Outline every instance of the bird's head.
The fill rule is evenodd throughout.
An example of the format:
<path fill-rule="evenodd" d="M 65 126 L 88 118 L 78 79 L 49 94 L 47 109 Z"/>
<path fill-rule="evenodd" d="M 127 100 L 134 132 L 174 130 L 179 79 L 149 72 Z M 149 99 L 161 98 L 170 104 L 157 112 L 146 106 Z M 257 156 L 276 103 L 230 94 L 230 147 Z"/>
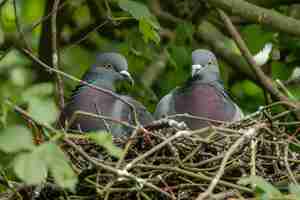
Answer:
<path fill-rule="evenodd" d="M 134 85 L 134 81 L 132 77 L 128 71 L 128 64 L 125 58 L 125 57 L 120 54 L 112 52 L 108 52 L 110 53 L 102 53 L 97 56 L 95 64 L 94 64 L 88 72 L 91 78 L 91 74 L 96 74 L 99 79 L 100 79 L 106 83 L 111 84 L 115 84 L 118 82 L 128 82 L 132 85 Z"/>
<path fill-rule="evenodd" d="M 219 75 L 219 68 L 218 63 L 216 57 L 211 51 L 203 49 L 197 49 L 192 52 L 192 78 L 196 78 L 197 77 L 201 79 L 206 76 L 210 74 Z"/>

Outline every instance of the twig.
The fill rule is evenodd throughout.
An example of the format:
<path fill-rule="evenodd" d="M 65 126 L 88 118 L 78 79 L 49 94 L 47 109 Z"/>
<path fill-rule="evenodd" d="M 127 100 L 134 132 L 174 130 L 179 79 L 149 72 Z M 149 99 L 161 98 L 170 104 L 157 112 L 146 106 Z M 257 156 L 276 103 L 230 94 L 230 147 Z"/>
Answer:
<path fill-rule="evenodd" d="M 83 151 L 81 147 L 77 145 L 70 140 L 66 138 L 64 138 L 63 141 L 74 149 L 84 158 L 91 163 L 97 167 L 111 172 L 117 175 L 117 176 L 127 178 L 133 180 L 142 186 L 144 185 L 155 190 L 156 191 L 160 192 L 162 194 L 166 195 L 166 196 L 171 198 L 170 194 L 167 193 L 151 183 L 150 183 L 145 180 L 135 176 L 129 173 L 125 170 L 120 170 L 115 168 L 96 161 L 90 157 L 87 153 Z"/>
<path fill-rule="evenodd" d="M 61 3 L 61 5 L 55 9 L 54 9 L 45 16 L 44 16 L 41 18 L 36 22 L 32 25 L 31 26 L 26 32 L 25 30 L 25 34 L 32 32 L 36 27 L 49 18 L 56 12 L 57 12 L 63 8 L 70 2 L 67 1 L 63 1 L 65 2 Z"/>
<path fill-rule="evenodd" d="M 158 166 L 141 164 L 137 164 L 136 167 L 141 168 L 147 169 L 162 170 L 167 171 L 171 171 L 188 176 L 198 179 L 201 181 L 212 181 L 215 179 L 204 174 L 200 172 L 195 173 L 187 170 L 181 169 L 177 167 L 165 166 Z M 247 192 L 251 192 L 252 190 L 246 187 L 245 187 L 231 183 L 226 181 L 220 180 L 219 182 L 221 185 L 237 189 L 243 191 Z"/>
<path fill-rule="evenodd" d="M 212 199 L 216 200 L 220 200 L 229 199 L 229 197 L 232 197 L 236 195 L 236 191 L 234 190 L 228 190 L 230 191 L 223 192 L 216 194 L 215 194 L 211 196 L 212 198 Z"/>
<path fill-rule="evenodd" d="M 169 197 L 172 197 L 168 193 L 162 190 L 156 186 L 151 183 L 150 183 L 143 179 L 129 173 L 125 170 L 120 170 L 115 168 L 108 165 L 106 165 L 93 159 L 79 146 L 74 143 L 66 137 L 63 137 L 62 140 L 67 144 L 77 151 L 82 157 L 97 167 L 106 170 L 115 174 L 120 177 L 129 178 L 127 179 L 133 180 L 142 186 L 146 186 L 155 190 Z M 11 106 L 18 112 L 19 112 L 29 118 L 33 121 L 42 126 L 56 133 L 60 132 L 51 126 L 36 120 L 28 113 L 21 108 L 13 104 L 11 101 L 7 100 L 6 103 Z"/>
<path fill-rule="evenodd" d="M 200 193 L 196 200 L 202 200 L 211 195 L 215 187 L 218 183 L 220 180 L 220 179 L 224 173 L 225 167 L 228 160 L 233 153 L 244 141 L 245 140 L 250 138 L 256 135 L 257 133 L 258 128 L 251 128 L 245 132 L 245 134 L 240 137 L 230 148 L 226 153 L 221 163 L 221 164 L 220 168 L 215 177 L 210 184 L 208 188 L 204 193 Z M 259 125 L 262 126 L 262 125 L 263 124 Z"/>
<path fill-rule="evenodd" d="M 138 128 L 137 127 L 130 124 L 125 121 L 123 121 L 106 116 L 92 113 L 78 110 L 79 111 L 75 111 L 70 119 L 70 122 L 69 120 L 68 124 L 72 124 L 76 119 L 77 117 L 82 115 L 83 116 L 87 116 L 91 117 L 105 120 L 114 122 L 130 128 L 134 129 Z"/>
<path fill-rule="evenodd" d="M 26 48 L 31 49 L 30 46 L 27 41 L 24 33 L 22 29 L 21 24 L 20 24 L 18 15 L 17 10 L 16 0 L 13 0 L 13 4 L 15 15 L 15 21 L 17 29 L 20 35 L 21 41 L 22 39 L 24 43 L 26 47 Z"/>
<path fill-rule="evenodd" d="M 211 122 L 219 124 L 229 123 L 225 121 L 211 119 L 203 117 L 201 117 L 189 114 L 190 113 L 184 113 L 182 114 L 178 114 L 168 115 L 167 117 L 168 119 L 171 118 L 181 117 L 189 119 L 193 119 L 200 120 L 204 121 Z"/>
<path fill-rule="evenodd" d="M 257 141 L 255 138 L 251 140 L 251 162 L 250 164 L 251 170 L 250 172 L 251 176 L 256 176 L 256 161 L 257 145 Z"/>
<path fill-rule="evenodd" d="M 284 85 L 287 86 L 294 86 L 298 85 L 299 87 L 300 81 L 300 76 L 297 76 L 297 77 L 290 79 L 284 82 Z"/>
<path fill-rule="evenodd" d="M 133 140 L 136 136 L 137 135 L 139 130 L 141 130 L 137 127 L 136 127 L 133 132 L 128 141 L 126 144 L 121 157 L 120 158 L 117 163 L 116 166 L 117 169 L 121 169 L 121 166 L 126 157 L 131 145 L 132 145 Z M 110 199 L 109 198 L 110 190 L 108 190 L 112 187 L 111 186 L 117 181 L 113 180 L 111 182 L 107 183 L 107 184 L 103 190 L 104 191 L 106 191 L 106 194 L 104 198 L 106 200 Z"/>
<path fill-rule="evenodd" d="M 180 137 L 190 136 L 194 134 L 201 134 L 207 132 L 212 128 L 209 127 L 207 127 L 205 128 L 193 131 L 178 131 L 177 133 L 166 140 L 165 140 L 148 151 L 141 155 L 136 158 L 126 165 L 124 169 L 127 170 L 131 169 L 135 164 L 149 156 L 163 147 L 172 141 Z"/>
<path fill-rule="evenodd" d="M 56 23 L 58 8 L 60 1 L 61 0 L 55 0 L 53 6 L 52 12 L 53 12 L 51 20 L 51 24 L 52 38 L 51 36 L 52 44 L 52 58 L 53 68 L 59 70 L 60 62 L 60 57 L 57 42 L 58 44 L 57 36 L 57 32 Z M 56 85 L 58 92 L 58 104 L 60 108 L 60 110 L 63 110 L 64 106 L 64 86 L 62 78 L 60 74 L 56 73 Z"/>
<path fill-rule="evenodd" d="M 297 99 L 296 98 L 288 89 L 279 79 L 276 79 L 275 81 L 277 84 L 282 90 L 291 100 L 296 101 Z"/>
<path fill-rule="evenodd" d="M 269 77 L 265 75 L 261 68 L 259 68 L 256 64 L 254 59 L 242 38 L 232 23 L 229 17 L 222 10 L 218 9 L 218 11 L 228 30 L 232 36 L 240 50 L 243 55 L 254 73 L 255 73 L 257 77 L 259 82 L 267 89 L 269 93 L 275 97 L 278 101 L 284 101 L 288 102 L 288 107 L 291 109 L 299 107 L 299 103 L 293 102 L 289 100 L 289 98 L 282 94 L 279 90 L 274 87 L 272 81 Z M 300 114 L 297 114 L 297 112 L 295 112 L 297 118 L 300 119 Z"/>
<path fill-rule="evenodd" d="M 286 33 L 292 34 L 296 36 L 300 36 L 300 24 L 299 20 L 293 18 L 288 16 L 286 16 L 273 9 L 268 9 L 261 7 L 255 5 L 244 0 L 207 0 L 206 2 L 210 3 L 210 4 L 223 9 L 227 11 L 232 13 L 233 15 L 237 15 L 242 17 L 247 20 L 252 22 L 269 26 Z"/>
<path fill-rule="evenodd" d="M 289 149 L 289 145 L 288 142 L 285 146 L 284 151 L 284 160 L 285 164 L 288 174 L 289 178 L 294 182 L 292 183 L 298 184 L 298 183 L 290 167 L 288 160 L 288 153 Z"/>
<path fill-rule="evenodd" d="M 269 77 L 267 77 L 261 69 L 257 67 L 252 55 L 251 54 L 245 43 L 236 29 L 232 23 L 230 19 L 222 10 L 218 9 L 218 11 L 228 30 L 232 36 L 240 50 L 243 55 L 254 73 L 256 74 L 258 79 L 267 90 L 273 95 L 277 98 L 277 100 L 289 102 L 289 99 L 272 86 L 273 83 Z"/>
<path fill-rule="evenodd" d="M 105 20 L 105 21 L 101 23 L 96 26 L 91 30 L 88 32 L 81 38 L 71 44 L 70 46 L 66 47 L 66 49 L 72 48 L 74 46 L 79 44 L 83 41 L 86 40 L 91 33 L 101 28 L 106 25 L 109 21 L 110 20 Z"/>

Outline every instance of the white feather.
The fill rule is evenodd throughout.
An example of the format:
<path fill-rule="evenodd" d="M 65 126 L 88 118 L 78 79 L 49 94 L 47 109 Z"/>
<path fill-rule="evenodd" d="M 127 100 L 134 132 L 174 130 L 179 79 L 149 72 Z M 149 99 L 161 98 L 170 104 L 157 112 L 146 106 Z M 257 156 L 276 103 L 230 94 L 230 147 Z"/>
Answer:
<path fill-rule="evenodd" d="M 261 51 L 260 51 L 255 55 L 253 57 L 257 65 L 258 66 L 260 67 L 267 63 L 268 59 L 269 61 L 271 50 L 272 52 L 272 45 L 273 47 L 272 43 L 267 43 Z"/>

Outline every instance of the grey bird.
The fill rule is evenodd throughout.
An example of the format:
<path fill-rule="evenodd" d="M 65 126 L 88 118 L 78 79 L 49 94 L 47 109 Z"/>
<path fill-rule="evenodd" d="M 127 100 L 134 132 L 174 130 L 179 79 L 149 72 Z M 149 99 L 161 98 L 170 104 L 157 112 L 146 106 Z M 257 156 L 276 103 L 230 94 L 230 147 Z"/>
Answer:
<path fill-rule="evenodd" d="M 104 93 L 96 89 L 90 87 L 84 84 L 80 84 L 75 90 L 68 103 L 61 113 L 59 121 L 62 127 L 66 127 L 65 125 L 69 123 L 72 117 L 76 111 L 82 111 L 94 114 L 101 115 L 132 124 L 134 123 L 134 118 L 130 106 L 123 102 L 119 99 L 109 94 Z M 95 64 L 91 66 L 89 70 L 83 76 L 82 80 L 99 87 L 110 91 L 117 95 L 118 86 L 127 82 L 134 83 L 133 79 L 128 71 L 128 66 L 127 61 L 121 54 L 109 52 L 111 53 L 103 53 L 98 56 Z M 85 115 L 79 115 L 75 120 L 68 125 L 69 130 L 77 130 L 85 132 L 101 130 L 109 130 L 114 137 L 128 136 L 131 133 L 132 129 L 121 125 L 121 124 L 107 120 L 100 119 Z M 135 107 L 138 119 L 141 125 L 147 125 L 153 121 L 153 117 L 142 104 L 131 97 L 119 94 L 120 97 Z"/>
<path fill-rule="evenodd" d="M 239 107 L 232 101 L 225 91 L 223 84 L 220 78 L 219 66 L 216 57 L 211 51 L 203 49 L 197 49 L 192 52 L 192 69 L 191 76 L 182 87 L 175 88 L 168 94 L 162 98 L 156 108 L 154 116 L 158 119 L 171 115 L 178 114 L 182 114 L 186 113 L 198 117 L 207 118 L 220 121 L 225 121 L 229 122 L 238 120 L 242 118 L 243 114 Z M 210 124 L 205 120 L 194 119 L 183 117 L 176 117 L 176 121 L 184 121 L 189 128 L 194 129 L 202 128 L 207 126 Z"/>

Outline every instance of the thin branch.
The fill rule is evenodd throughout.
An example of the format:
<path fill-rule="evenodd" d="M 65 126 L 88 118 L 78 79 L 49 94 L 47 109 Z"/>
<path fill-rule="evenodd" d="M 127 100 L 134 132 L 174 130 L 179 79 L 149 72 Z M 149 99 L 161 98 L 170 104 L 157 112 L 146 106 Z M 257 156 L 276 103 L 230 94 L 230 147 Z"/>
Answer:
<path fill-rule="evenodd" d="M 106 25 L 109 21 L 110 20 L 105 20 L 105 21 L 97 25 L 91 30 L 90 30 L 81 38 L 80 38 L 77 40 L 73 42 L 72 43 L 71 45 L 66 48 L 67 49 L 72 48 L 74 46 L 79 44 L 83 41 L 87 39 L 90 34 Z"/>
<path fill-rule="evenodd" d="M 79 115 L 80 116 L 87 116 L 89 117 L 101 119 L 117 123 L 122 125 L 123 126 L 128 127 L 133 129 L 137 129 L 137 126 L 134 126 L 125 121 L 123 121 L 106 116 L 98 114 L 96 114 L 92 113 L 79 110 L 77 111 L 75 111 L 70 119 L 70 121 L 68 123 L 69 125 L 73 123 Z"/>
<path fill-rule="evenodd" d="M 115 168 L 108 165 L 106 165 L 100 162 L 98 162 L 91 158 L 86 152 L 82 150 L 82 148 L 74 143 L 70 140 L 66 138 L 63 138 L 64 142 L 70 146 L 78 152 L 81 156 L 94 165 L 99 168 L 102 169 L 106 170 L 115 174 L 121 177 L 127 178 L 133 180 L 142 186 L 144 185 L 157 191 L 166 196 L 171 198 L 171 195 L 164 191 L 159 188 L 151 183 L 150 183 L 145 180 L 135 176 L 129 173 L 125 170 L 120 170 Z"/>
<path fill-rule="evenodd" d="M 251 140 L 251 157 L 250 168 L 251 166 L 250 172 L 251 176 L 256 176 L 256 162 L 257 146 L 257 142 L 258 142 L 255 138 Z"/>
<path fill-rule="evenodd" d="M 18 15 L 17 10 L 16 0 L 13 0 L 13 4 L 15 15 L 15 23 L 20 37 L 26 47 L 26 48 L 31 49 L 29 44 L 28 43 L 26 39 L 26 37 L 22 29 L 19 19 Z"/>
<path fill-rule="evenodd" d="M 142 186 L 146 186 L 166 196 L 171 198 L 171 195 L 164 191 L 159 188 L 151 183 L 150 183 L 145 180 L 127 172 L 126 170 L 120 170 L 110 166 L 97 161 L 92 158 L 79 146 L 74 143 L 66 137 L 58 137 L 58 139 L 61 138 L 64 142 L 75 150 L 85 159 L 91 163 L 98 168 L 111 172 L 120 177 L 126 178 L 132 180 L 136 182 L 140 185 Z M 18 112 L 25 116 L 36 123 L 54 132 L 54 133 L 58 133 L 60 136 L 64 136 L 64 134 L 62 134 L 57 130 L 51 126 L 45 123 L 36 120 L 28 113 L 20 107 L 15 105 L 10 101 L 6 99 L 5 103 L 12 107 Z"/>
<path fill-rule="evenodd" d="M 200 172 L 195 173 L 187 170 L 176 167 L 169 166 L 163 165 L 158 165 L 160 166 L 153 165 L 137 164 L 136 167 L 139 168 L 147 169 L 160 170 L 175 172 L 179 174 L 180 174 L 198 179 L 201 181 L 212 181 L 215 179 L 204 174 Z M 221 185 L 237 189 L 243 191 L 247 192 L 251 192 L 252 190 L 246 187 L 245 187 L 231 183 L 226 181 L 220 180 L 219 182 Z"/>
<path fill-rule="evenodd" d="M 268 9 L 261 7 L 255 5 L 243 0 L 207 0 L 207 2 L 219 8 L 223 9 L 232 14 L 240 16 L 252 22 L 269 26 L 273 27 L 273 28 L 293 35 L 300 36 L 300 21 L 291 17 L 286 16 L 281 14 L 273 9 Z"/>
<path fill-rule="evenodd" d="M 297 77 L 290 79 L 284 82 L 284 85 L 287 86 L 299 86 L 300 84 L 300 76 L 297 76 Z"/>
<path fill-rule="evenodd" d="M 51 20 L 51 24 L 52 38 L 51 36 L 52 42 L 52 58 L 53 68 L 59 70 L 60 64 L 60 58 L 58 46 L 57 30 L 56 25 L 57 17 L 58 7 L 60 3 L 60 0 L 55 0 L 53 6 L 52 12 L 53 12 Z M 58 91 L 58 95 L 59 103 L 60 110 L 63 110 L 64 106 L 64 86 L 62 78 L 60 74 L 56 73 L 56 86 Z"/>
<path fill-rule="evenodd" d="M 127 170 L 131 169 L 137 163 L 154 153 L 160 149 L 165 146 L 172 141 L 178 138 L 183 137 L 190 136 L 194 134 L 200 134 L 205 133 L 211 130 L 211 127 L 207 127 L 198 130 L 192 131 L 179 131 L 174 135 L 165 140 L 159 144 L 155 146 L 151 149 L 143 154 L 137 157 L 126 165 L 124 169 Z"/>
<path fill-rule="evenodd" d="M 232 36 L 240 50 L 243 55 L 250 66 L 252 70 L 256 75 L 258 80 L 268 91 L 271 94 L 279 101 L 285 101 L 289 103 L 289 108 L 294 108 L 298 107 L 297 103 L 295 102 L 291 102 L 288 97 L 282 94 L 279 90 L 274 87 L 273 88 L 273 83 L 271 79 L 267 76 L 266 76 L 262 70 L 262 69 L 257 66 L 255 61 L 252 56 L 244 41 L 232 23 L 230 19 L 222 10 L 218 9 L 218 11 L 228 30 Z"/>
<path fill-rule="evenodd" d="M 28 30 L 26 30 L 25 34 L 32 32 L 36 27 L 46 20 L 52 16 L 53 16 L 54 13 L 57 12 L 63 8 L 68 4 L 68 1 L 64 1 L 66 2 L 61 3 L 61 5 L 59 5 L 56 9 L 52 9 L 51 13 L 50 11 L 46 16 L 44 16 L 37 21 L 32 25 L 30 26 L 32 27 L 28 28 Z"/>
<path fill-rule="evenodd" d="M 289 178 L 293 181 L 294 184 L 298 184 L 298 183 L 291 169 L 289 164 L 288 157 L 289 146 L 290 145 L 286 144 L 284 150 L 284 161 L 288 174 Z"/>
<path fill-rule="evenodd" d="M 198 200 L 202 200 L 206 198 L 211 195 L 214 189 L 220 180 L 220 179 L 224 173 L 225 167 L 230 157 L 245 140 L 253 137 L 257 134 L 257 130 L 265 124 L 260 124 L 259 127 L 255 128 L 251 128 L 244 133 L 229 149 L 226 153 L 221 163 L 221 164 L 220 168 L 215 177 L 211 182 L 208 188 L 205 192 L 199 194 L 199 196 L 195 199 Z"/>

